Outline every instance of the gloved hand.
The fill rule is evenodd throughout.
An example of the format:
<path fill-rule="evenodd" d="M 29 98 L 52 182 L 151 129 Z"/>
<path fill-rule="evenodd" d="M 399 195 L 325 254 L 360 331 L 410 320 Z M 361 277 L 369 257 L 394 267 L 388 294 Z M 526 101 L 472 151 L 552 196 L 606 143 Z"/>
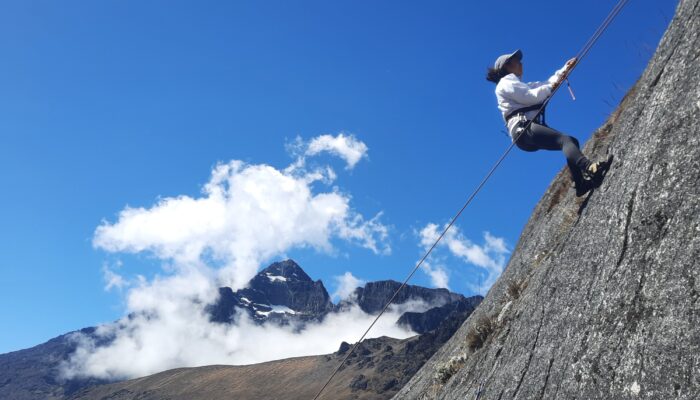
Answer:
<path fill-rule="evenodd" d="M 558 80 L 552 84 L 552 91 L 553 91 L 567 78 L 568 74 L 568 73 L 575 65 L 577 61 L 575 57 L 568 60 L 565 65 L 565 71 L 563 75 L 558 78 Z"/>

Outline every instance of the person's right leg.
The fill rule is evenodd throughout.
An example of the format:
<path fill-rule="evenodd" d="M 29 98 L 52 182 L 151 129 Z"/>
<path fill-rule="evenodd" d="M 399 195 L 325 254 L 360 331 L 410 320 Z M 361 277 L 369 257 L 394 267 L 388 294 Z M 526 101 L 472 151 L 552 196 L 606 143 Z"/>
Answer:
<path fill-rule="evenodd" d="M 583 155 L 579 147 L 579 143 L 577 139 L 571 136 L 564 134 L 546 126 L 535 123 L 533 123 L 527 133 L 532 141 L 532 143 L 541 148 L 555 150 L 561 148 L 567 159 L 567 163 L 574 179 L 580 174 L 586 175 L 586 178 L 600 183 L 607 172 L 612 161 L 612 155 L 610 155 L 604 160 L 593 162 Z"/>
<path fill-rule="evenodd" d="M 516 146 L 525 151 L 532 152 L 542 149 L 547 150 L 562 150 L 566 157 L 569 170 L 576 189 L 576 196 L 581 196 L 591 189 L 600 185 L 612 161 L 612 155 L 608 155 L 606 160 L 593 163 L 580 151 L 579 143 L 577 139 L 571 136 L 564 134 L 546 126 L 532 122 L 527 131 L 517 134 Z M 588 176 L 584 179 L 584 173 Z"/>
<path fill-rule="evenodd" d="M 590 189 L 589 181 L 584 179 L 582 169 L 588 168 L 591 162 L 580 152 L 578 140 L 571 136 L 566 135 L 548 127 L 533 122 L 528 130 L 520 135 L 516 144 L 520 148 L 526 151 L 535 151 L 540 149 L 549 150 L 562 150 L 567 160 L 567 164 L 573 181 L 575 185 L 577 196 L 582 195 Z"/>
<path fill-rule="evenodd" d="M 533 122 L 528 130 L 524 133 L 528 138 L 530 143 L 542 149 L 551 150 L 562 150 L 567 160 L 567 164 L 571 167 L 574 166 L 578 167 L 578 174 L 582 170 L 587 169 L 591 162 L 580 150 L 578 140 L 571 136 L 564 134 L 549 127 Z"/>

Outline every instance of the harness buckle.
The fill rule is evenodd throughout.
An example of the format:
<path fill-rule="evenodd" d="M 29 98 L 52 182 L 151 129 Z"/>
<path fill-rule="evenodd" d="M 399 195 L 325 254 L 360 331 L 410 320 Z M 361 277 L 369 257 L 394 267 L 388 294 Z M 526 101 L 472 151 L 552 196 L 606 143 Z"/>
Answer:
<path fill-rule="evenodd" d="M 518 119 L 516 121 L 515 127 L 514 134 L 518 136 L 525 130 L 525 126 L 528 120 L 524 113 L 519 113 L 514 116 L 514 118 Z"/>

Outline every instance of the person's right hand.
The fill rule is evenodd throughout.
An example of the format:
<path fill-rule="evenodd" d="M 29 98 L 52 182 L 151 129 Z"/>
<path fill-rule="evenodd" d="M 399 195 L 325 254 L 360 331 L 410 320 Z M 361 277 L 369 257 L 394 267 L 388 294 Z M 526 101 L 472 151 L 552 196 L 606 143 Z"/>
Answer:
<path fill-rule="evenodd" d="M 575 57 L 568 60 L 565 65 L 565 73 L 551 85 L 551 90 L 553 91 L 562 83 L 564 79 L 566 79 L 568 73 L 571 69 L 576 64 L 577 60 Z"/>

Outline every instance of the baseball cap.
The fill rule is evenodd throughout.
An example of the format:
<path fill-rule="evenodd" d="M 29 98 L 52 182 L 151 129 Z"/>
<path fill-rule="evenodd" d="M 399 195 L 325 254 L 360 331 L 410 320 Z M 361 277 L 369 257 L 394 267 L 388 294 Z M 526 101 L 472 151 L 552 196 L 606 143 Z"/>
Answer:
<path fill-rule="evenodd" d="M 500 70 L 511 58 L 516 57 L 517 57 L 518 60 L 522 59 L 523 54 L 521 50 L 517 49 L 516 51 L 510 54 L 506 54 L 499 56 L 495 62 L 494 67 L 496 70 Z"/>

